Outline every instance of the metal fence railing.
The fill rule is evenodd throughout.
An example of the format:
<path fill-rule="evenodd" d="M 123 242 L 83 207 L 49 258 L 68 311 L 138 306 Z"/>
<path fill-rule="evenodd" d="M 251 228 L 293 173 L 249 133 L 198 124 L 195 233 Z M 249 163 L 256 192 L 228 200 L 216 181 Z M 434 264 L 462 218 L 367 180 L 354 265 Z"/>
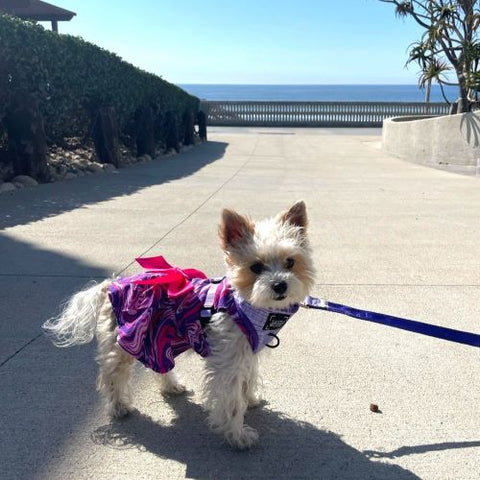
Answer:
<path fill-rule="evenodd" d="M 215 126 L 255 126 L 278 127 L 381 127 L 384 119 L 397 116 L 435 116 L 449 114 L 449 105 L 445 103 L 393 102 L 314 102 L 248 101 L 202 101 L 201 108 L 207 116 L 208 125 Z"/>

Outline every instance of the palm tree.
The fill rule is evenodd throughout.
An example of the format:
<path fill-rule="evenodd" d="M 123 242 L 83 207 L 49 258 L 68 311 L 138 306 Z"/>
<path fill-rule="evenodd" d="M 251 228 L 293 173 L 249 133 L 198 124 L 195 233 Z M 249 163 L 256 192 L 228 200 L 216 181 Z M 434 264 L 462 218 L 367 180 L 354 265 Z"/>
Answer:
<path fill-rule="evenodd" d="M 421 73 L 419 77 L 419 88 L 425 88 L 426 84 L 430 90 L 431 82 L 435 80 L 439 84 L 441 91 L 443 97 L 446 103 L 450 103 L 448 99 L 445 94 L 444 85 L 446 82 L 444 74 L 448 71 L 451 70 L 447 63 L 437 59 L 433 58 L 423 71 Z"/>
<path fill-rule="evenodd" d="M 417 62 L 421 68 L 419 84 L 427 87 L 433 80 L 439 84 L 445 99 L 444 85 L 458 85 L 459 91 L 458 113 L 470 111 L 472 103 L 476 101 L 480 85 L 480 74 L 478 70 L 480 58 L 480 39 L 477 28 L 480 24 L 480 0 L 378 0 L 382 2 L 395 4 L 395 15 L 405 18 L 413 18 L 424 30 L 421 41 L 416 43 L 410 50 L 407 64 L 413 61 Z M 456 76 L 456 81 L 451 81 L 446 73 L 450 71 L 454 72 Z"/>
<path fill-rule="evenodd" d="M 426 40 L 427 41 L 416 42 L 411 45 L 408 59 L 406 65 L 415 62 L 420 66 L 418 85 L 422 89 L 426 88 L 426 95 L 425 99 L 426 103 L 430 102 L 431 85 L 434 80 L 440 87 L 442 95 L 446 103 L 450 103 L 445 93 L 444 86 L 446 84 L 451 84 L 447 79 L 446 74 L 452 70 L 451 66 L 445 61 L 435 56 L 432 50 L 432 45 L 430 41 Z"/>

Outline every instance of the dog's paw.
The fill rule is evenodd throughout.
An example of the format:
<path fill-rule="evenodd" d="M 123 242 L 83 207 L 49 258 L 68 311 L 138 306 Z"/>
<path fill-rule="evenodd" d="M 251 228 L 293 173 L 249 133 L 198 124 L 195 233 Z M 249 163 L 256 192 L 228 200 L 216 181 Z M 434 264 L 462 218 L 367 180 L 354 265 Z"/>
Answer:
<path fill-rule="evenodd" d="M 108 407 L 108 411 L 107 412 L 110 418 L 115 419 L 119 419 L 124 417 L 128 415 L 133 409 L 131 406 L 121 403 L 117 403 Z"/>
<path fill-rule="evenodd" d="M 242 450 L 250 448 L 258 442 L 259 436 L 257 431 L 251 427 L 247 425 L 243 425 L 242 429 L 238 432 L 230 432 L 225 435 L 226 439 L 231 446 L 238 449 Z"/>
<path fill-rule="evenodd" d="M 172 371 L 166 374 L 155 374 L 155 379 L 159 386 L 161 394 L 166 396 L 173 395 L 179 395 L 185 393 L 187 389 L 181 382 L 178 376 Z"/>
<path fill-rule="evenodd" d="M 251 396 L 247 398 L 247 402 L 248 408 L 256 408 L 264 406 L 264 405 L 268 403 L 260 396 Z"/>
<path fill-rule="evenodd" d="M 161 389 L 162 396 L 163 395 L 180 395 L 186 392 L 187 390 L 185 385 L 178 383 L 172 383 L 167 386 L 168 385 L 164 385 Z"/>

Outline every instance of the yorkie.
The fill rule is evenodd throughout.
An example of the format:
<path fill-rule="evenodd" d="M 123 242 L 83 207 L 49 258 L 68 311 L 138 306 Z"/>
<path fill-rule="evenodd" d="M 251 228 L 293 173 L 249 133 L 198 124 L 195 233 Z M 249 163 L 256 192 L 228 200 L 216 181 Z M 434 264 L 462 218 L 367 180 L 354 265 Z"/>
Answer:
<path fill-rule="evenodd" d="M 135 358 L 157 373 L 162 392 L 166 394 L 180 394 L 186 390 L 173 371 L 176 356 L 191 348 L 203 357 L 205 366 L 204 397 L 211 429 L 222 434 L 230 445 L 242 449 L 250 447 L 258 441 L 258 432 L 243 422 L 247 408 L 258 405 L 258 355 L 265 346 L 275 346 L 279 343 L 278 332 L 298 309 L 300 303 L 309 293 L 314 281 L 314 270 L 307 235 L 307 217 L 305 203 L 301 201 L 276 217 L 256 222 L 231 210 L 223 210 L 219 233 L 221 246 L 224 251 L 227 271 L 224 278 L 209 279 L 199 270 L 174 268 L 161 257 L 142 258 L 136 259 L 145 271 L 129 277 L 106 280 L 77 293 L 69 299 L 60 315 L 47 321 L 43 327 L 56 345 L 62 347 L 87 343 L 96 336 L 98 347 L 97 361 L 99 365 L 98 389 L 106 402 L 108 414 L 112 417 L 123 417 L 132 409 L 129 384 L 131 364 Z"/>

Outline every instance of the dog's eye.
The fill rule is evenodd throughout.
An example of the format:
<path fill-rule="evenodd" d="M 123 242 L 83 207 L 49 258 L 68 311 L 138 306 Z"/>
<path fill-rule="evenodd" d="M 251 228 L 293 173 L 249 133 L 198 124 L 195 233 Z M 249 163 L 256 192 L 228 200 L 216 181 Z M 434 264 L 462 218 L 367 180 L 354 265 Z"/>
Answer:
<path fill-rule="evenodd" d="M 264 267 L 263 263 L 259 262 L 256 262 L 250 266 L 250 270 L 254 273 L 258 275 L 262 273 L 264 271 Z"/>
<path fill-rule="evenodd" d="M 293 268 L 294 264 L 295 264 L 295 260 L 292 258 L 287 258 L 285 262 L 285 265 L 286 269 L 290 269 Z"/>

